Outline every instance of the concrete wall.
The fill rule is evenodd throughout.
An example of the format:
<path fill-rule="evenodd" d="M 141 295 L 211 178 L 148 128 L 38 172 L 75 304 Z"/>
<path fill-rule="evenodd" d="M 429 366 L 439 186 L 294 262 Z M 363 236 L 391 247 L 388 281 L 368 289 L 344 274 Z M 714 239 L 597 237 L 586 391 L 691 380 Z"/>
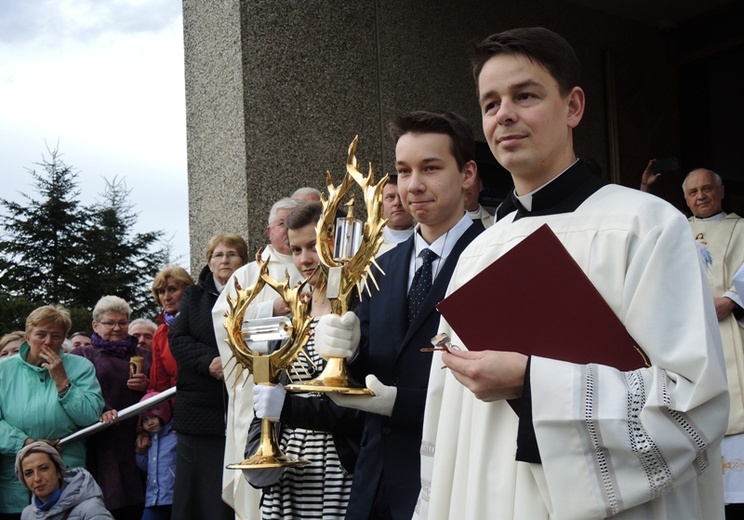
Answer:
<path fill-rule="evenodd" d="M 195 273 L 203 263 L 203 250 L 210 236 L 219 232 L 238 232 L 248 240 L 251 254 L 267 241 L 265 230 L 269 207 L 275 200 L 306 184 L 323 190 L 326 170 L 330 170 L 336 183 L 343 174 L 347 147 L 355 135 L 361 136 L 357 156 L 364 167 L 372 160 L 378 172 L 393 171 L 393 146 L 387 134 L 387 121 L 395 114 L 417 109 L 449 109 L 468 117 L 481 140 L 480 120 L 468 58 L 468 45 L 492 33 L 514 27 L 541 25 L 560 32 L 574 45 L 583 64 L 588 107 L 583 121 L 576 133 L 577 153 L 593 156 L 605 170 L 609 160 L 602 56 L 607 47 L 642 56 L 663 55 L 663 40 L 654 28 L 557 0 L 523 0 L 519 2 L 462 0 L 353 0 L 345 2 L 326 0 L 184 0 L 190 225 L 192 269 Z"/>

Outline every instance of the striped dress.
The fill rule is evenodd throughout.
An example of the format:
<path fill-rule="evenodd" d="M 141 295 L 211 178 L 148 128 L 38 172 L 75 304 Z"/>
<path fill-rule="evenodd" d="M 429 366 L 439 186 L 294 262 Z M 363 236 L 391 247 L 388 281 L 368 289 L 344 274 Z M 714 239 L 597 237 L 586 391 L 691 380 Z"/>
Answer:
<path fill-rule="evenodd" d="M 264 489 L 261 507 L 263 520 L 314 519 L 331 520 L 344 518 L 352 482 L 352 475 L 346 473 L 341 465 L 332 437 L 331 433 L 302 429 L 293 429 L 284 427 L 279 441 L 280 447 L 287 456 L 310 461 L 306 466 L 287 469 L 279 481 L 274 485 Z M 312 335 L 305 349 L 307 357 L 303 356 L 296 360 L 290 372 L 290 382 L 308 381 L 319 375 L 325 364 L 314 348 L 314 339 Z M 310 326 L 314 330 L 317 321 L 316 317 Z M 318 394 L 300 394 L 304 396 L 310 396 Z"/>

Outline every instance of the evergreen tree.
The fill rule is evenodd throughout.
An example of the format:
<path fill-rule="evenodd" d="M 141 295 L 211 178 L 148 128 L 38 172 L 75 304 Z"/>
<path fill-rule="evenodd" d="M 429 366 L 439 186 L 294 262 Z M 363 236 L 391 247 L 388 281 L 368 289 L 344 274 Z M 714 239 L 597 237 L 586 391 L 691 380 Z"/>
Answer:
<path fill-rule="evenodd" d="M 3 230 L 0 240 L 0 289 L 7 299 L 19 298 L 32 303 L 72 305 L 77 301 L 76 294 L 78 287 L 72 282 L 82 260 L 81 251 L 83 231 L 86 226 L 86 217 L 78 202 L 77 172 L 63 162 L 57 149 L 49 151 L 50 157 L 36 164 L 44 169 L 41 173 L 33 169 L 26 169 L 32 176 L 37 193 L 42 197 L 38 200 L 22 192 L 25 204 L 0 199 L 0 204 L 5 210 L 0 220 Z"/>
<path fill-rule="evenodd" d="M 84 247 L 86 261 L 79 273 L 78 285 L 80 289 L 77 295 L 79 303 L 92 307 L 100 297 L 109 294 L 120 296 L 131 305 L 135 317 L 153 317 L 159 312 L 149 290 L 156 274 L 168 259 L 168 249 L 159 245 L 165 232 L 159 231 L 143 233 L 134 233 L 133 228 L 137 221 L 137 216 L 129 199 L 130 191 L 124 181 L 114 178 L 112 182 L 105 179 L 106 185 L 102 198 L 89 211 L 89 225 L 84 234 Z M 93 271 L 96 276 L 90 276 Z"/>
<path fill-rule="evenodd" d="M 73 318 L 73 330 L 91 330 L 91 310 L 99 298 L 110 293 L 124 298 L 132 307 L 134 317 L 155 317 L 158 309 L 150 293 L 150 287 L 156 274 L 169 261 L 170 247 L 162 231 L 135 233 L 133 228 L 137 221 L 137 215 L 128 199 L 129 193 L 123 180 L 108 181 L 100 200 L 90 207 L 83 207 L 80 202 L 76 171 L 62 161 L 57 149 L 49 151 L 50 159 L 42 158 L 41 171 L 27 169 L 33 179 L 38 199 L 22 193 L 23 204 L 0 198 L 0 206 L 3 210 L 0 216 L 0 331 L 23 329 L 27 315 L 36 307 L 47 304 L 62 304 L 69 309 Z"/>

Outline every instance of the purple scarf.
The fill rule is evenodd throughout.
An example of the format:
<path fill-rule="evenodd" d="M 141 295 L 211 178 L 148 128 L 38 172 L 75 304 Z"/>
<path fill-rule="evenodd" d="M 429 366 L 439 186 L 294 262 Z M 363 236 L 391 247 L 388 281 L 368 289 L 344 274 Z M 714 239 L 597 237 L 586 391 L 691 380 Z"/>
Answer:
<path fill-rule="evenodd" d="M 164 312 L 163 315 L 164 320 L 168 327 L 172 327 L 174 321 L 177 315 L 177 313 L 175 314 L 171 314 Z"/>
<path fill-rule="evenodd" d="M 101 336 L 94 332 L 91 336 L 91 342 L 93 346 L 103 349 L 120 358 L 125 358 L 134 353 L 135 348 L 137 344 L 137 338 L 129 335 L 125 338 L 115 342 L 104 340 Z"/>

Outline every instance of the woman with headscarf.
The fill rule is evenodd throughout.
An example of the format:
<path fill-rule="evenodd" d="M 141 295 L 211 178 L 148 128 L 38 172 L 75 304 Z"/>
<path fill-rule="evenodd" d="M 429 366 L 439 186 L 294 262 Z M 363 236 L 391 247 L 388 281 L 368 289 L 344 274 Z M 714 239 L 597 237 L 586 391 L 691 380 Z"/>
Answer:
<path fill-rule="evenodd" d="M 248 259 L 247 245 L 243 238 L 234 234 L 223 234 L 213 237 L 209 242 L 206 254 L 207 265 L 201 271 L 198 284 L 185 289 L 179 312 L 170 334 L 170 349 L 178 364 L 177 399 L 172 426 L 178 434 L 176 482 L 173 506 L 173 518 L 206 518 L 232 520 L 235 512 L 221 500 L 227 405 L 227 394 L 224 382 L 220 354 L 215 337 L 212 316 L 212 309 L 220 293 L 234 271 L 246 263 Z"/>
<path fill-rule="evenodd" d="M 71 327 L 69 311 L 59 306 L 43 306 L 32 311 L 26 320 L 25 339 L 18 354 L 3 359 L 0 363 L 0 519 L 20 518 L 20 513 L 29 502 L 29 491 L 14 477 L 14 455 L 26 445 L 39 440 L 56 447 L 59 440 L 97 421 L 104 403 L 94 367 L 87 360 L 64 353 L 61 347 Z M 65 446 L 62 456 L 69 467 L 83 466 L 86 461 L 85 443 L 78 441 Z"/>
<path fill-rule="evenodd" d="M 131 309 L 128 303 L 120 297 L 108 295 L 101 298 L 96 304 L 93 310 L 91 345 L 79 347 L 73 350 L 72 354 L 85 357 L 93 363 L 105 402 L 104 411 L 99 419 L 103 422 L 110 423 L 116 420 L 119 411 L 140 401 L 147 389 L 149 366 L 144 362 L 141 372 L 134 374 L 130 373 L 130 359 L 137 354 L 137 339 L 128 334 Z M 140 520 L 144 505 L 144 485 L 142 476 L 135 463 L 135 446 L 137 417 L 132 417 L 90 436 L 87 441 L 88 461 L 87 467 L 103 490 L 106 507 L 117 520 Z"/>
<path fill-rule="evenodd" d="M 152 293 L 157 303 L 164 311 L 157 318 L 159 326 L 154 335 L 152 343 L 152 367 L 150 371 L 150 382 L 148 390 L 161 392 L 176 385 L 177 364 L 170 350 L 168 336 L 179 309 L 180 303 L 186 288 L 194 285 L 194 281 L 184 268 L 176 266 L 167 266 L 157 274 L 152 285 Z"/>
<path fill-rule="evenodd" d="M 77 520 L 101 520 L 113 518 L 104 505 L 101 489 L 88 471 L 81 467 L 67 471 L 65 462 L 55 448 L 43 442 L 36 441 L 23 448 L 18 454 L 15 460 L 15 473 L 17 478 L 33 495 L 32 502 L 22 511 L 21 520 L 54 520 L 58 519 Z"/>

